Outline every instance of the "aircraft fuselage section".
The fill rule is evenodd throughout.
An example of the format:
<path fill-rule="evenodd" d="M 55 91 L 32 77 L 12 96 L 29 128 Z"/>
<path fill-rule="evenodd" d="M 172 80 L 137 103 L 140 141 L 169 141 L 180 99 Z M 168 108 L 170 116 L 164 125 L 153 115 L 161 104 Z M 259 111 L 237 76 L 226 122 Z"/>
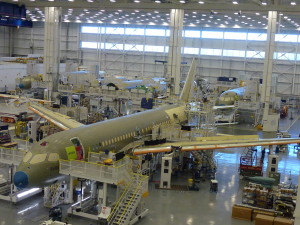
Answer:
<path fill-rule="evenodd" d="M 59 159 L 70 160 L 86 160 L 89 151 L 97 152 L 106 150 L 115 151 L 119 151 L 133 141 L 136 136 L 150 134 L 154 125 L 158 125 L 176 122 L 183 122 L 186 118 L 184 110 L 186 106 L 179 106 L 171 105 L 163 107 L 110 120 L 105 121 L 60 132 L 45 138 L 39 142 L 33 145 L 31 151 L 27 153 L 22 162 L 17 169 L 20 173 L 17 172 L 14 181 L 15 185 L 21 187 L 41 187 L 53 183 L 59 175 Z"/>

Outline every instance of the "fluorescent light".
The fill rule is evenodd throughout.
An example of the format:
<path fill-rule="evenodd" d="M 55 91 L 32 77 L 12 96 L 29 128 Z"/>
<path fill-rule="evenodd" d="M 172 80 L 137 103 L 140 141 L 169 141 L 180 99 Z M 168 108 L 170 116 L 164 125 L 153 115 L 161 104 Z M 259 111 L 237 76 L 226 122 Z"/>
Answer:
<path fill-rule="evenodd" d="M 296 3 L 297 2 L 293 1 L 289 4 L 294 5 L 296 5 Z"/>
<path fill-rule="evenodd" d="M 197 2 L 200 4 L 204 4 L 204 2 L 202 1 Z"/>
<path fill-rule="evenodd" d="M 32 188 L 32 189 L 25 191 L 21 193 L 17 194 L 17 198 L 20 198 L 35 192 L 39 190 L 41 188 Z"/>
<path fill-rule="evenodd" d="M 260 3 L 263 5 L 267 5 L 267 2 L 263 1 Z"/>
<path fill-rule="evenodd" d="M 140 0 L 134 0 L 135 3 L 140 3 Z"/>
<path fill-rule="evenodd" d="M 161 1 L 159 0 L 155 0 L 155 3 L 161 3 Z"/>
<path fill-rule="evenodd" d="M 183 4 L 186 3 L 185 0 L 180 0 L 179 2 Z"/>
<path fill-rule="evenodd" d="M 238 2 L 234 0 L 234 1 L 231 2 L 236 5 L 237 3 L 238 5 Z"/>

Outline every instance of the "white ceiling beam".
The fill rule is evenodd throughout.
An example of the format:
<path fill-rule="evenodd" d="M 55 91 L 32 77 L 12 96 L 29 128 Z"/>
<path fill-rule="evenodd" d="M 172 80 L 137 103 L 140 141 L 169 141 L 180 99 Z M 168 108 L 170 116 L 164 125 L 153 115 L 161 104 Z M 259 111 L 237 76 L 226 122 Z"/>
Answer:
<path fill-rule="evenodd" d="M 230 4 L 220 4 L 220 2 L 200 4 L 197 2 L 189 2 L 184 4 L 176 3 L 159 3 L 161 4 L 153 3 L 139 3 L 123 2 L 119 3 L 103 2 L 98 2 L 88 3 L 90 2 L 76 0 L 76 1 L 71 3 L 66 1 L 67 2 L 60 2 L 38 1 L 33 2 L 21 0 L 17 4 L 23 4 L 27 7 L 52 7 L 75 8 L 98 9 L 124 9 L 124 10 L 128 9 L 135 10 L 133 9 L 146 10 L 155 10 L 178 9 L 191 10 L 208 11 L 212 10 L 219 11 L 233 11 L 254 12 L 252 11 L 259 12 L 275 11 L 282 12 L 300 12 L 300 5 L 293 6 L 289 5 L 271 5 L 263 6 L 259 4 L 252 3 L 241 3 L 236 5 Z M 7 0 L 4 2 L 12 2 Z"/>

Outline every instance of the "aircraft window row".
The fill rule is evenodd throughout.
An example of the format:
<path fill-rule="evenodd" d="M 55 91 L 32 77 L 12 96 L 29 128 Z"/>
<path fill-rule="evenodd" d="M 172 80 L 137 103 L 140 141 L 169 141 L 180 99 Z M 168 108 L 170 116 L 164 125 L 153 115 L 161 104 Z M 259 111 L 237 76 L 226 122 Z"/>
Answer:
<path fill-rule="evenodd" d="M 129 132 L 131 133 L 127 133 L 121 136 L 116 137 L 105 141 L 103 141 L 101 145 L 104 147 L 108 145 L 113 144 L 113 143 L 125 140 L 131 137 L 135 136 L 135 132 Z M 143 132 L 141 133 L 144 133 L 151 130 L 152 128 L 152 126 L 148 126 L 147 128 L 143 128 L 141 131 Z M 169 123 L 169 121 L 165 121 L 158 124 L 160 124 L 160 125 Z"/>
<path fill-rule="evenodd" d="M 134 132 L 132 132 L 130 133 L 128 135 L 128 133 L 121 136 L 116 137 L 105 141 L 102 143 L 102 146 L 106 146 L 114 143 L 117 142 L 124 140 L 128 138 L 129 138 L 129 137 L 134 135 Z"/>

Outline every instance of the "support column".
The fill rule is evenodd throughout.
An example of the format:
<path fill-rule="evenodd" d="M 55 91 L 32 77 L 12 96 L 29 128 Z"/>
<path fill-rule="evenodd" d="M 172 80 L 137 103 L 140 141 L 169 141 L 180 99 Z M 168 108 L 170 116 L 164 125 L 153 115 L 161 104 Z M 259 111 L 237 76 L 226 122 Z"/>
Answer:
<path fill-rule="evenodd" d="M 48 84 L 48 88 L 47 99 L 51 99 L 52 93 L 57 91 L 58 87 L 59 66 L 60 60 L 60 41 L 61 19 L 61 11 L 62 11 L 60 7 L 45 7 L 45 20 L 44 43 L 44 79 Z"/>
<path fill-rule="evenodd" d="M 73 196 L 73 192 L 74 186 L 73 187 L 74 183 L 74 179 L 73 176 L 69 176 L 69 200 L 68 198 L 67 203 L 71 204 L 72 203 L 74 202 Z"/>
<path fill-rule="evenodd" d="M 269 111 L 272 81 L 273 63 L 273 59 L 275 47 L 275 36 L 276 30 L 277 12 L 275 11 L 269 11 L 268 16 L 268 22 L 267 39 L 265 51 L 264 69 L 263 74 L 263 81 L 261 95 L 261 103 L 264 103 L 263 124 L 263 130 L 266 131 L 277 131 L 278 127 L 278 123 L 279 115 L 271 115 Z"/>
<path fill-rule="evenodd" d="M 184 10 L 182 9 L 171 9 L 170 16 L 170 39 L 169 44 L 168 63 L 168 67 L 167 78 L 170 79 L 170 94 L 173 95 L 179 95 L 180 93 L 180 74 L 181 58 L 182 36 L 183 22 L 184 14 Z"/>
<path fill-rule="evenodd" d="M 14 39 L 15 29 L 17 28 L 12 27 L 8 27 L 9 33 L 9 56 L 11 57 L 13 56 L 14 44 Z"/>

